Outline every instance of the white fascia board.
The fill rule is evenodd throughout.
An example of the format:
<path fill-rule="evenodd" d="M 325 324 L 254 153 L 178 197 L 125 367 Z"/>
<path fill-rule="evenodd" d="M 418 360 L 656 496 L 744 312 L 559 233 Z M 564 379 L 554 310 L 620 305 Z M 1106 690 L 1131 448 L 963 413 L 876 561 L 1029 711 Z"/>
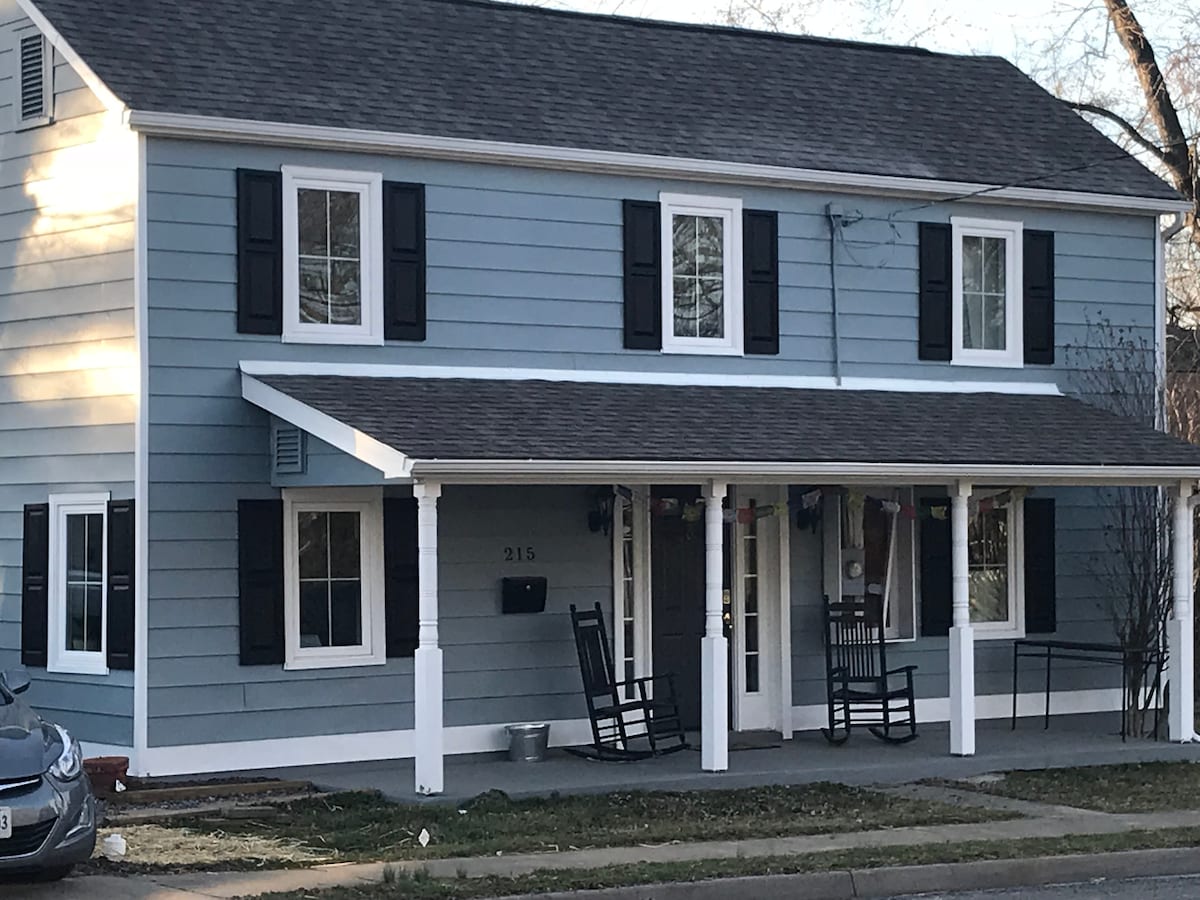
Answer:
<path fill-rule="evenodd" d="M 996 185 L 860 173 L 853 173 L 562 147 L 229 118 L 133 110 L 128 113 L 127 122 L 133 129 L 160 136 L 361 151 L 486 163 L 680 179 L 693 179 L 907 197 L 966 198 L 982 203 L 1092 209 L 1129 213 L 1159 214 L 1190 209 L 1188 201 Z"/>
<path fill-rule="evenodd" d="M 126 106 L 96 74 L 58 31 L 38 8 L 34 0 L 17 0 L 18 7 L 30 19 L 46 38 L 54 49 L 58 51 L 105 107 L 108 111 L 125 112 Z"/>
<path fill-rule="evenodd" d="M 1200 477 L 1200 467 L 1001 465 L 885 463 L 805 463 L 728 461 L 562 460 L 413 460 L 410 475 L 446 483 L 594 483 L 617 479 L 627 482 L 696 482 L 710 480 L 829 484 L 871 484 L 890 483 L 946 485 L 958 480 L 987 484 L 1038 485 L 1069 486 L 1073 485 L 1120 486 L 1171 484 Z"/>
<path fill-rule="evenodd" d="M 407 365 L 261 361 L 243 360 L 239 364 L 242 373 L 253 376 L 321 375 L 351 377 L 396 378 L 444 378 L 498 380 L 538 380 L 582 383 L 736 387 L 771 387 L 820 390 L 883 391 L 945 393 L 996 393 L 1030 395 L 1062 395 L 1057 385 L 1050 382 L 955 381 L 924 379 L 843 378 L 840 385 L 834 377 L 745 374 L 650 372 L 573 369 L 569 370 L 464 366 L 460 367 Z"/>
<path fill-rule="evenodd" d="M 399 451 L 357 429 L 350 426 L 269 386 L 243 372 L 242 379 L 242 395 L 244 399 L 382 472 L 385 479 L 408 479 L 411 474 L 411 460 Z"/>

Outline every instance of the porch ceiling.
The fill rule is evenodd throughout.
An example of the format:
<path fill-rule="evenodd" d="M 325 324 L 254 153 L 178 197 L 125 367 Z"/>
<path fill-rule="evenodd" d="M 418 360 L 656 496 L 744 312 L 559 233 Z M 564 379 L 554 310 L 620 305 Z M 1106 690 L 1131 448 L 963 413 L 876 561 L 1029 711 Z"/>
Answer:
<path fill-rule="evenodd" d="M 248 400 L 384 470 L 387 477 L 425 477 L 456 480 L 640 476 L 667 480 L 693 476 L 856 481 L 883 478 L 942 481 L 947 478 L 1000 479 L 1034 483 L 1159 483 L 1200 478 L 1200 449 L 1145 425 L 1064 396 L 993 393 L 881 391 L 450 378 L 243 374 L 243 394 Z"/>

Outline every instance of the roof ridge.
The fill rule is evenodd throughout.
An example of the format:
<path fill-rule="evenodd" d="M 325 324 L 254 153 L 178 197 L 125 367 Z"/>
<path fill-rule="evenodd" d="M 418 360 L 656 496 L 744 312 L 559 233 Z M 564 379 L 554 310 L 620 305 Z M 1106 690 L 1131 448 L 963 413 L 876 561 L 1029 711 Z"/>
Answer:
<path fill-rule="evenodd" d="M 508 0 L 430 0 L 452 6 L 468 6 L 509 11 L 519 14 L 577 19 L 623 24 L 641 28 L 723 34 L 752 39 L 835 46 L 866 51 L 961 59 L 993 58 L 993 55 L 950 53 L 914 46 L 835 38 L 826 36 L 778 32 L 714 23 L 697 23 L 609 13 L 592 12 L 540 6 Z"/>

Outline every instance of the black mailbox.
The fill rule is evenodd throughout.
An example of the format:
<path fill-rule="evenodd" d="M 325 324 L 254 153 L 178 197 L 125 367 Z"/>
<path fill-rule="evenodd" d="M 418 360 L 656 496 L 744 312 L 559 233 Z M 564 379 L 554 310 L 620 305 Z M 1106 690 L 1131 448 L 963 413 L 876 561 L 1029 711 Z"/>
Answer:
<path fill-rule="evenodd" d="M 539 613 L 545 610 L 547 587 L 547 578 L 538 576 L 530 577 L 503 577 L 502 582 L 502 614 Z"/>

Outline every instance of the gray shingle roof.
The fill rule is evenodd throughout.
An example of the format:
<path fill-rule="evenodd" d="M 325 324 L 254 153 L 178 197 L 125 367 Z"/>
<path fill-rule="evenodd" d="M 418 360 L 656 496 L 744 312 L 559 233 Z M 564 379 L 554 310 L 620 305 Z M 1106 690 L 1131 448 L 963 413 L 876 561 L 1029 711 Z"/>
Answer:
<path fill-rule="evenodd" d="M 258 376 L 258 380 L 381 441 L 412 458 L 424 460 L 723 461 L 1082 466 L 1194 466 L 1200 474 L 1200 448 L 1068 397 L 1001 394 L 809 390 L 781 388 L 682 386 L 536 381 L 318 376 Z"/>
<path fill-rule="evenodd" d="M 591 149 L 814 169 L 1175 199 L 1175 191 L 1002 58 L 943 55 L 910 49 L 562 12 L 472 0 L 37 0 L 38 7 L 114 92 L 133 109 Z"/>

